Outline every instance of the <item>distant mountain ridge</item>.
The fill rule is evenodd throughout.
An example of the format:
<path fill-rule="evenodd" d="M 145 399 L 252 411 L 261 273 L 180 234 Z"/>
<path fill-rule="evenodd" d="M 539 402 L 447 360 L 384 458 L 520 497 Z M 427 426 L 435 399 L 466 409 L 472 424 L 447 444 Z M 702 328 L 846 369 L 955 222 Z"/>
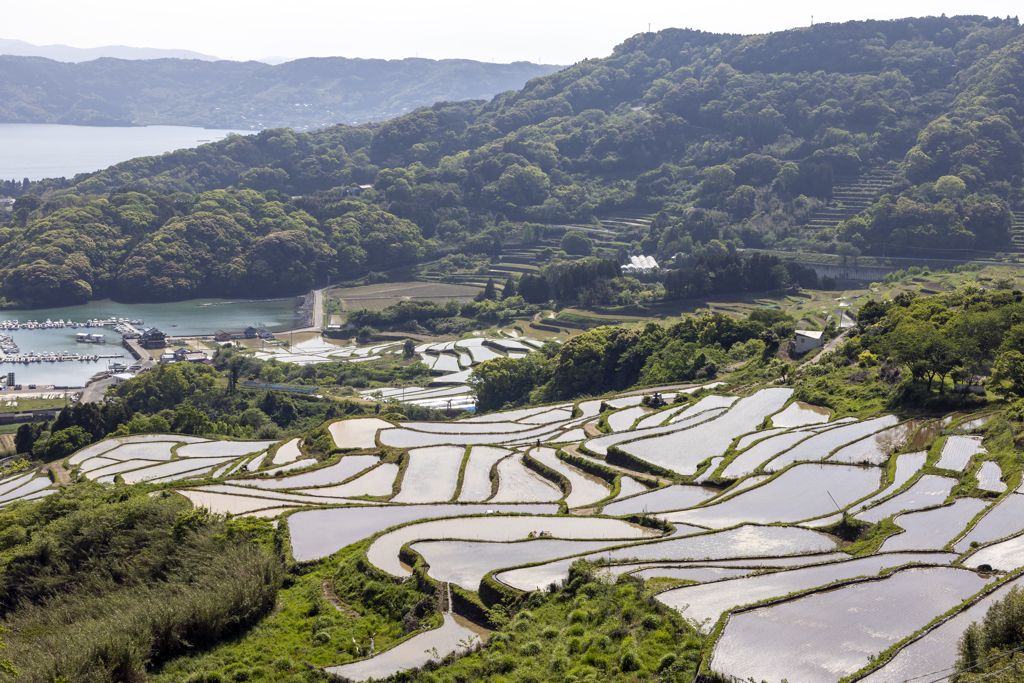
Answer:
<path fill-rule="evenodd" d="M 453 100 L 488 100 L 500 93 L 522 88 L 531 79 L 552 74 L 563 67 L 522 62 L 495 64 L 470 60 L 306 58 L 271 66 L 257 61 L 242 62 L 168 58 L 135 60 L 103 58 L 73 64 L 40 57 L 4 55 L 0 57 L 0 123 L 58 123 L 80 125 L 115 126 L 162 124 L 250 130 L 278 127 L 312 130 L 339 123 L 355 124 L 388 119 L 424 105 Z"/>
<path fill-rule="evenodd" d="M 219 61 L 220 58 L 195 51 L 179 49 L 141 48 L 118 45 L 89 48 L 80 48 L 59 44 L 39 46 L 21 40 L 0 38 L 0 55 L 44 57 L 58 61 L 74 63 L 95 60 L 103 57 L 130 60 L 173 58 L 186 59 L 197 59 L 207 61 Z"/>

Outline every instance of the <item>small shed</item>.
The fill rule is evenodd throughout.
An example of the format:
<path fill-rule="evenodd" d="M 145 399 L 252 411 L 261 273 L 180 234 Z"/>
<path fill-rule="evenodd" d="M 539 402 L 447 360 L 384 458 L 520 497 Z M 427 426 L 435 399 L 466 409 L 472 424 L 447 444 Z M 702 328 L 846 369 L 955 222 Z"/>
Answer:
<path fill-rule="evenodd" d="M 823 331 L 805 330 L 797 330 L 794 347 L 795 353 L 799 355 L 822 346 L 824 342 Z"/>

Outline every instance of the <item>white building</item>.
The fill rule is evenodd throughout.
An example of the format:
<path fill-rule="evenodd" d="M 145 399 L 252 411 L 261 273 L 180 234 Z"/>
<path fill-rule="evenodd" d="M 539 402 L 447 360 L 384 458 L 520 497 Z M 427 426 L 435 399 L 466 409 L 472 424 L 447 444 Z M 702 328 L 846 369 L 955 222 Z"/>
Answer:
<path fill-rule="evenodd" d="M 804 330 L 797 330 L 794 349 L 795 353 L 799 355 L 822 346 L 824 342 L 822 331 Z"/>

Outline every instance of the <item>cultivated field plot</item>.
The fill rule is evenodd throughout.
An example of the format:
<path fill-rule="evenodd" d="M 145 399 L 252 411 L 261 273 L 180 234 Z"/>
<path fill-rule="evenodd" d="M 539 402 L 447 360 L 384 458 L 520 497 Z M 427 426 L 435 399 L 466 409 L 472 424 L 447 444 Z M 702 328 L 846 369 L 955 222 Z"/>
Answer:
<path fill-rule="evenodd" d="M 952 618 L 945 621 L 918 639 L 904 647 L 888 662 L 864 678 L 859 679 L 859 683 L 886 683 L 919 679 L 928 680 L 927 676 L 936 671 L 944 672 L 952 668 L 956 661 L 958 641 L 971 623 L 981 622 L 990 606 L 996 601 L 1003 599 L 1013 587 L 1022 585 L 1022 581 L 1017 579 L 1005 583 Z"/>
<path fill-rule="evenodd" d="M 499 483 L 497 492 L 491 500 L 496 503 L 537 502 L 556 501 L 562 498 L 563 492 L 554 484 L 529 468 L 523 463 L 521 454 L 517 454 L 500 461 L 497 465 L 497 471 Z"/>
<path fill-rule="evenodd" d="M 958 471 L 964 471 L 973 455 L 980 453 L 987 453 L 981 445 L 981 438 L 976 436 L 964 436 L 954 435 L 948 437 L 942 449 L 942 453 L 936 466 L 940 468 Z"/>
<path fill-rule="evenodd" d="M 984 588 L 986 580 L 971 571 L 951 568 L 927 568 L 898 571 L 881 580 L 869 580 L 825 593 L 817 593 L 766 607 L 732 615 L 714 649 L 710 666 L 714 671 L 743 680 L 747 679 L 779 681 L 785 678 L 806 683 L 833 683 L 865 666 L 868 654 L 878 653 L 923 627 L 931 620 Z"/>
<path fill-rule="evenodd" d="M 941 504 L 948 496 L 957 482 L 953 479 L 934 475 L 924 475 L 918 481 L 908 488 L 883 502 L 854 516 L 859 520 L 875 523 L 887 517 L 909 510 L 916 510 Z"/>
<path fill-rule="evenodd" d="M 879 549 L 879 552 L 910 550 L 919 550 L 940 549 L 962 532 L 973 518 L 987 507 L 987 503 L 977 498 L 960 499 L 949 505 L 919 512 L 906 513 L 896 516 L 893 521 L 906 531 L 888 538 Z"/>
<path fill-rule="evenodd" d="M 358 681 L 373 679 L 384 679 L 405 670 L 422 666 L 435 658 L 442 658 L 462 648 L 462 643 L 469 642 L 478 636 L 479 628 L 474 629 L 468 621 L 450 613 L 445 612 L 443 626 L 423 632 L 374 657 L 335 667 L 328 667 L 326 671 L 349 680 Z"/>
<path fill-rule="evenodd" d="M 778 471 L 795 462 L 806 461 L 822 461 L 833 451 L 876 432 L 896 424 L 898 420 L 893 415 L 880 418 L 858 422 L 823 431 L 804 441 L 765 464 L 765 471 L 773 472 Z"/>
<path fill-rule="evenodd" d="M 431 448 L 413 449 L 408 452 L 409 463 L 406 470 L 401 491 L 393 498 L 392 502 L 411 503 L 447 502 L 455 495 L 461 467 L 465 452 L 464 447 L 440 446 Z"/>
<path fill-rule="evenodd" d="M 413 544 L 411 548 L 422 556 L 430 567 L 429 575 L 440 581 L 454 583 L 468 590 L 475 591 L 479 589 L 480 581 L 488 572 L 529 563 L 542 562 L 601 549 L 610 545 L 609 541 L 578 541 L 545 538 L 507 543 L 479 541 L 426 541 Z"/>
<path fill-rule="evenodd" d="M 618 447 L 628 454 L 656 465 L 686 475 L 695 473 L 698 464 L 708 458 L 723 453 L 735 438 L 753 430 L 770 414 L 782 408 L 791 395 L 793 390 L 772 388 L 759 391 L 751 396 L 739 400 L 728 410 L 716 419 L 685 430 L 622 444 Z"/>
<path fill-rule="evenodd" d="M 674 485 L 647 492 L 645 488 L 640 495 L 610 503 L 604 506 L 602 513 L 606 515 L 621 516 L 636 514 L 661 512 L 669 510 L 679 510 L 695 506 L 708 500 L 716 495 L 716 490 L 699 486 L 683 485 Z"/>
<path fill-rule="evenodd" d="M 972 542 L 982 545 L 1013 535 L 1024 529 L 1024 495 L 1013 493 L 1006 495 L 993 506 L 988 511 L 964 537 L 953 546 L 955 551 L 961 553 L 967 552 L 971 547 Z"/>
<path fill-rule="evenodd" d="M 659 535 L 658 531 L 619 520 L 593 517 L 573 517 L 565 516 L 549 517 L 486 515 L 485 516 L 440 520 L 408 525 L 382 535 L 373 542 L 367 552 L 367 557 L 374 566 L 395 576 L 402 577 L 411 575 L 411 571 L 403 567 L 399 559 L 399 551 L 404 544 L 423 539 L 450 539 L 506 542 L 528 538 L 531 533 L 535 535 L 543 532 L 557 539 L 587 540 L 638 539 Z"/>
<path fill-rule="evenodd" d="M 894 553 L 815 565 L 708 584 L 682 587 L 657 594 L 657 600 L 679 611 L 686 617 L 707 625 L 706 630 L 713 628 L 720 615 L 737 606 L 747 605 L 857 577 L 876 576 L 880 570 L 913 563 L 946 564 L 956 558 L 954 554 Z"/>
<path fill-rule="evenodd" d="M 328 429 L 338 448 L 367 449 L 375 447 L 375 438 L 378 430 L 392 428 L 392 424 L 375 418 L 361 418 L 340 421 L 330 424 Z"/>
<path fill-rule="evenodd" d="M 796 522 L 830 514 L 838 507 L 843 508 L 875 491 L 879 486 L 880 473 L 878 469 L 843 465 L 813 464 L 809 463 L 794 466 L 770 481 L 723 501 L 693 510 L 662 515 L 666 520 L 714 528 L 723 528 L 746 522 L 763 523 Z"/>
<path fill-rule="evenodd" d="M 462 487 L 459 500 L 465 502 L 485 501 L 492 496 L 491 470 L 498 461 L 512 453 L 510 450 L 484 446 L 473 446 L 470 451 L 469 459 L 464 472 Z"/>
<path fill-rule="evenodd" d="M 218 513 L 271 518 L 285 515 L 293 558 L 301 562 L 323 558 L 351 544 L 366 540 L 369 564 L 400 579 L 411 575 L 400 557 L 403 546 L 424 557 L 430 578 L 475 592 L 485 574 L 522 591 L 543 590 L 566 579 L 573 561 L 596 561 L 611 578 L 628 572 L 643 581 L 684 582 L 656 598 L 709 628 L 719 624 L 709 648 L 711 670 L 742 680 L 830 681 L 867 669 L 869 660 L 904 638 L 916 638 L 880 670 L 919 672 L 932 649 L 953 642 L 979 606 L 925 635 L 922 630 L 933 618 L 997 585 L 1003 574 L 965 571 L 983 564 L 1009 573 L 1024 566 L 1024 494 L 1007 490 L 998 462 L 985 461 L 984 437 L 951 436 L 945 440 L 940 468 L 964 474 L 957 478 L 930 473 L 925 447 L 962 416 L 911 422 L 886 414 L 834 419 L 830 411 L 793 401 L 793 390 L 776 386 L 741 395 L 711 394 L 652 412 L 641 406 L 642 395 L 621 395 L 478 415 L 463 420 L 391 423 L 375 418 L 342 419 L 328 427 L 342 454 L 323 464 L 303 455 L 295 434 L 281 442 L 218 441 L 174 435 L 143 435 L 93 444 L 66 459 L 71 472 L 117 486 L 122 481 L 173 482 L 171 487 L 194 504 Z M 889 519 L 901 530 L 879 539 L 878 551 L 853 558 L 832 527 L 847 514 L 872 524 Z M 446 357 L 452 370 L 458 354 L 478 361 L 483 353 L 522 353 L 511 341 L 477 338 L 425 344 L 416 349 L 434 364 Z M 58 492 L 41 470 L 0 478 L 0 506 Z M 463 371 L 433 378 L 446 386 L 404 390 L 418 402 L 470 401 Z M 390 655 L 383 653 L 350 669 L 355 677 L 386 674 Z M 331 350 L 359 360 L 390 352 L 385 346 Z M 603 410 L 614 433 L 587 437 Z M 626 522 L 635 516 L 672 526 L 655 530 Z M 996 498 L 972 498 L 975 477 L 980 488 L 1000 495 Z M 663 388 L 665 398 L 695 389 Z M 620 487 L 613 501 L 609 482 L 617 479 Z M 381 391 L 401 401 L 401 388 Z M 423 632 L 405 643 L 429 642 Z M 293 474 L 276 474 L 291 467 L 307 468 Z M 572 454 L 562 461 L 555 447 Z"/>
<path fill-rule="evenodd" d="M 514 588 L 529 591 L 542 589 L 554 582 L 565 581 L 571 564 L 580 557 L 604 563 L 633 563 L 637 561 L 647 561 L 652 564 L 675 560 L 684 561 L 701 559 L 700 564 L 710 564 L 708 558 L 721 559 L 774 557 L 828 551 L 835 548 L 835 542 L 825 535 L 797 528 L 745 526 L 739 528 L 656 542 L 630 545 L 525 568 L 509 570 L 495 575 L 496 579 Z"/>
<path fill-rule="evenodd" d="M 594 503 L 607 497 L 610 493 L 610 486 L 602 480 L 586 473 L 566 463 L 558 458 L 555 451 L 549 448 L 532 449 L 528 455 L 537 461 L 565 477 L 569 482 L 571 490 L 565 501 L 569 508 L 575 508 Z"/>
<path fill-rule="evenodd" d="M 415 282 L 404 282 L 371 285 L 359 287 L 330 289 L 328 297 L 339 301 L 343 311 L 351 311 L 363 309 L 381 310 L 402 300 L 424 300 L 442 303 L 454 298 L 463 301 L 469 300 L 481 290 L 476 287 L 462 285 Z"/>
<path fill-rule="evenodd" d="M 831 413 L 828 409 L 798 401 L 793 403 L 784 410 L 772 417 L 772 425 L 777 428 L 792 428 L 815 424 L 825 423 L 829 421 Z"/>

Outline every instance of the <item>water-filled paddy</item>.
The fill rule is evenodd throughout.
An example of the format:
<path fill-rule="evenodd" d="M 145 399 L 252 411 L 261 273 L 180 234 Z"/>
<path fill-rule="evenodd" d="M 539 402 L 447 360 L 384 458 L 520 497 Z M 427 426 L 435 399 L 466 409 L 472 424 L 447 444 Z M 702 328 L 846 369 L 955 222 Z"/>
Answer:
<path fill-rule="evenodd" d="M 796 569 L 791 569 L 699 586 L 686 586 L 657 594 L 656 600 L 675 609 L 688 618 L 707 623 L 705 630 L 712 628 L 721 614 L 735 607 L 754 603 L 860 576 L 876 576 L 880 570 L 912 563 L 947 564 L 957 556 L 951 554 L 896 553 L 887 555 L 876 555 Z"/>
<path fill-rule="evenodd" d="M 631 477 L 624 475 L 622 475 L 619 480 L 620 490 L 615 499 L 616 500 L 631 496 L 647 491 L 647 487 L 642 484 Z"/>
<path fill-rule="evenodd" d="M 325 557 L 345 547 L 393 526 L 417 520 L 462 515 L 480 514 L 492 510 L 505 513 L 554 514 L 558 509 L 558 505 L 462 505 L 451 504 L 447 505 L 399 506 L 371 506 L 300 511 L 287 518 L 293 555 L 297 561 L 315 560 Z"/>
<path fill-rule="evenodd" d="M 936 467 L 963 472 L 967 466 L 972 456 L 978 453 L 987 453 L 981 444 L 983 438 L 975 436 L 967 436 L 953 435 L 948 437 L 942 449 L 941 455 Z"/>
<path fill-rule="evenodd" d="M 516 454 L 500 461 L 497 465 L 497 470 L 499 482 L 498 489 L 491 501 L 497 503 L 522 502 L 543 502 L 559 500 L 563 495 L 562 491 L 555 485 L 523 464 L 521 455 Z"/>
<path fill-rule="evenodd" d="M 733 440 L 757 427 L 768 415 L 782 407 L 792 394 L 792 389 L 771 388 L 761 390 L 736 402 L 732 407 L 715 419 L 685 430 L 622 444 L 620 449 L 638 458 L 685 475 L 694 474 L 699 463 L 726 450 Z"/>
<path fill-rule="evenodd" d="M 238 479 L 234 481 L 242 485 L 268 489 L 285 489 L 326 486 L 343 482 L 377 463 L 379 458 L 369 455 L 351 455 L 341 457 L 339 461 L 333 465 L 308 472 L 280 478 L 256 478 Z"/>
<path fill-rule="evenodd" d="M 772 423 L 775 428 L 792 428 L 828 422 L 832 413 L 826 408 L 811 405 L 797 400 L 780 412 L 772 416 Z"/>
<path fill-rule="evenodd" d="M 276 452 L 272 461 L 273 465 L 282 465 L 296 461 L 302 454 L 299 448 L 299 443 L 300 439 L 296 438 L 289 441 L 281 445 Z"/>
<path fill-rule="evenodd" d="M 717 490 L 700 486 L 688 485 L 672 485 L 664 487 L 627 499 L 610 503 L 604 506 L 602 510 L 603 514 L 613 516 L 622 516 L 632 514 L 640 514 L 646 512 L 662 512 L 668 510 L 678 510 L 695 506 L 716 495 Z"/>
<path fill-rule="evenodd" d="M 172 448 L 178 443 L 172 440 L 167 442 L 154 442 L 125 444 L 104 454 L 105 458 L 125 461 L 137 459 L 157 461 L 169 461 L 173 455 Z"/>
<path fill-rule="evenodd" d="M 326 671 L 353 681 L 363 681 L 369 679 L 383 679 L 404 670 L 423 666 L 436 656 L 442 658 L 461 649 L 461 643 L 470 641 L 479 637 L 478 630 L 461 617 L 449 613 L 444 615 L 444 624 L 439 628 L 423 632 L 371 658 L 333 667 L 327 667 Z"/>
<path fill-rule="evenodd" d="M 896 468 L 893 482 L 870 498 L 858 504 L 857 509 L 861 509 L 896 492 L 916 475 L 924 465 L 927 459 L 927 452 L 902 453 L 896 457 Z"/>
<path fill-rule="evenodd" d="M 158 465 L 148 464 L 153 466 L 127 471 L 122 471 L 121 475 L 127 485 L 140 482 L 161 479 L 172 479 L 177 476 L 202 470 L 209 470 L 233 458 L 227 457 L 206 457 L 204 458 L 191 458 L 176 460 Z"/>
<path fill-rule="evenodd" d="M 1021 580 L 1017 579 L 1003 585 L 974 604 L 931 630 L 915 641 L 905 646 L 880 668 L 863 678 L 859 679 L 859 683 L 889 683 L 894 681 L 927 680 L 938 672 L 946 672 L 954 666 L 957 656 L 957 643 L 970 623 L 982 621 L 988 609 L 995 601 L 1003 599 L 1013 586 L 1021 585 Z"/>
<path fill-rule="evenodd" d="M 332 496 L 337 497 L 370 496 L 384 497 L 392 494 L 394 484 L 399 472 L 399 465 L 392 463 L 386 463 L 377 466 L 352 480 L 340 485 L 304 489 L 305 493 L 314 496 Z"/>
<path fill-rule="evenodd" d="M 399 560 L 399 552 L 403 544 L 423 539 L 447 539 L 501 541 L 525 540 L 531 532 L 548 532 L 554 538 L 580 540 L 603 539 L 639 539 L 652 536 L 661 532 L 613 519 L 562 516 L 550 517 L 486 515 L 488 516 L 438 520 L 408 525 L 382 535 L 373 542 L 367 552 L 367 557 L 373 565 L 395 576 L 407 576 L 411 573 L 402 566 Z"/>
<path fill-rule="evenodd" d="M 963 560 L 964 565 L 970 567 L 977 567 L 985 564 L 997 570 L 1008 571 L 1024 565 L 1024 536 L 1018 536 L 1013 538 L 984 547 Z"/>
<path fill-rule="evenodd" d="M 1024 495 L 1012 493 L 1006 495 L 991 508 L 966 535 L 953 546 L 955 551 L 962 553 L 970 549 L 972 542 L 981 545 L 1010 536 L 1024 530 Z"/>
<path fill-rule="evenodd" d="M 375 447 L 375 438 L 378 430 L 390 428 L 394 425 L 376 418 L 359 418 L 335 422 L 329 425 L 328 429 L 338 448 L 366 449 Z"/>
<path fill-rule="evenodd" d="M 120 445 L 118 441 L 110 439 L 99 442 L 88 446 L 78 451 L 73 455 L 68 458 L 68 465 L 73 466 L 78 465 L 88 458 L 102 454 Z"/>
<path fill-rule="evenodd" d="M 737 456 L 728 464 L 723 472 L 723 477 L 730 478 L 735 478 L 751 474 L 761 465 L 805 439 L 812 438 L 810 434 L 805 432 L 789 432 L 766 439 L 759 442 Z"/>
<path fill-rule="evenodd" d="M 471 448 L 469 457 L 463 477 L 463 484 L 459 500 L 465 502 L 482 501 L 490 498 L 492 491 L 492 484 L 490 478 L 491 469 L 500 459 L 509 455 L 512 451 L 493 447 L 481 446 L 475 446 Z"/>
<path fill-rule="evenodd" d="M 648 411 L 644 408 L 639 406 L 618 411 L 608 416 L 607 421 L 609 426 L 613 432 L 619 432 L 627 430 L 631 428 L 636 420 L 646 415 Z"/>
<path fill-rule="evenodd" d="M 835 542 L 825 535 L 798 528 L 745 526 L 736 529 L 656 542 L 630 545 L 613 550 L 601 551 L 582 556 L 589 560 L 608 562 L 661 562 L 667 560 L 700 560 L 700 564 L 722 564 L 711 560 L 796 555 L 829 551 L 835 549 Z M 571 563 L 579 558 L 570 558 L 532 567 L 512 570 L 494 576 L 500 581 L 519 590 L 533 590 L 566 579 Z"/>
<path fill-rule="evenodd" d="M 266 449 L 274 445 L 277 441 L 214 441 L 205 443 L 189 444 L 179 447 L 177 451 L 178 456 L 187 458 L 204 457 L 215 457 L 230 456 L 235 457 L 258 452 Z"/>
<path fill-rule="evenodd" d="M 635 430 L 596 437 L 585 442 L 585 448 L 601 455 L 607 455 L 608 447 L 645 436 L 648 436 L 671 433 L 717 417 L 725 409 L 717 409 L 700 413 L 680 422 L 658 427 L 653 427 L 642 430 Z"/>
<path fill-rule="evenodd" d="M 892 453 L 904 445 L 922 422 L 919 420 L 912 420 L 881 431 L 840 449 L 829 458 L 829 462 L 865 463 L 880 465 L 884 464 Z"/>
<path fill-rule="evenodd" d="M 528 455 L 537 461 L 562 475 L 569 481 L 571 490 L 565 501 L 569 508 L 575 508 L 594 503 L 607 497 L 611 491 L 609 485 L 601 479 L 580 470 L 559 459 L 553 449 L 548 448 L 532 449 Z"/>
<path fill-rule="evenodd" d="M 892 520 L 906 531 L 888 538 L 879 549 L 879 552 L 907 550 L 919 550 L 940 549 L 964 530 L 969 522 L 989 504 L 985 501 L 973 498 L 957 499 L 951 505 L 918 512 L 905 513 L 897 516 Z"/>
<path fill-rule="evenodd" d="M 636 570 L 629 573 L 644 580 L 655 578 L 665 578 L 698 582 L 709 582 L 746 575 L 756 570 L 746 569 L 734 569 L 722 567 L 669 567 L 659 566 Z"/>
<path fill-rule="evenodd" d="M 0 497 L 0 503 L 4 503 L 23 498 L 37 493 L 50 486 L 52 482 L 46 477 L 36 477 L 25 482 L 16 487 L 11 489 Z"/>
<path fill-rule="evenodd" d="M 855 515 L 860 520 L 875 523 L 886 517 L 905 511 L 925 508 L 941 504 L 949 495 L 953 486 L 957 483 L 954 479 L 932 475 L 923 475 L 918 481 L 907 489 L 877 505 Z"/>
<path fill-rule="evenodd" d="M 671 513 L 664 516 L 668 521 L 688 523 L 715 528 L 721 528 L 747 522 L 761 523 L 794 522 L 824 515 L 845 507 L 876 490 L 879 486 L 880 472 L 877 468 L 868 468 L 845 465 L 830 465 L 809 463 L 795 466 L 763 485 L 745 491 L 722 502 L 693 510 Z"/>
<path fill-rule="evenodd" d="M 1007 485 L 1001 481 L 1002 471 L 1000 467 L 997 463 L 990 461 L 986 461 L 982 463 L 977 476 L 978 482 L 978 488 L 987 491 L 1001 492 L 1006 491 Z"/>
<path fill-rule="evenodd" d="M 765 467 L 765 471 L 778 471 L 792 463 L 802 461 L 819 461 L 824 459 L 833 451 L 847 444 L 865 437 L 875 432 L 894 425 L 899 421 L 895 416 L 885 416 L 830 429 L 818 434 L 806 440 L 769 462 Z"/>
<path fill-rule="evenodd" d="M 460 471 L 465 452 L 463 447 L 440 446 L 431 448 L 413 449 L 408 452 L 409 463 L 403 479 L 401 491 L 393 498 L 391 502 L 414 503 L 444 502 L 452 499 L 456 491 Z"/>
<path fill-rule="evenodd" d="M 732 615 L 714 649 L 710 665 L 712 670 L 744 680 L 749 677 L 759 680 L 794 680 L 803 683 L 831 683 L 862 668 L 867 660 L 925 625 L 931 620 L 983 588 L 986 581 L 973 572 L 950 568 L 901 570 L 882 580 L 860 582 L 832 591 L 814 594 L 767 607 Z"/>
<path fill-rule="evenodd" d="M 780 428 L 772 428 L 747 434 L 740 438 L 736 444 L 735 449 L 741 451 L 747 448 L 756 442 L 782 433 L 787 430 Z"/>
<path fill-rule="evenodd" d="M 481 579 L 490 571 L 531 563 L 548 561 L 557 558 L 593 551 L 610 545 L 609 541 L 583 541 L 552 539 L 543 539 L 510 543 L 477 541 L 426 541 L 413 544 L 412 549 L 421 554 L 430 566 L 429 575 L 442 582 L 450 582 L 472 591 L 478 590 Z"/>

